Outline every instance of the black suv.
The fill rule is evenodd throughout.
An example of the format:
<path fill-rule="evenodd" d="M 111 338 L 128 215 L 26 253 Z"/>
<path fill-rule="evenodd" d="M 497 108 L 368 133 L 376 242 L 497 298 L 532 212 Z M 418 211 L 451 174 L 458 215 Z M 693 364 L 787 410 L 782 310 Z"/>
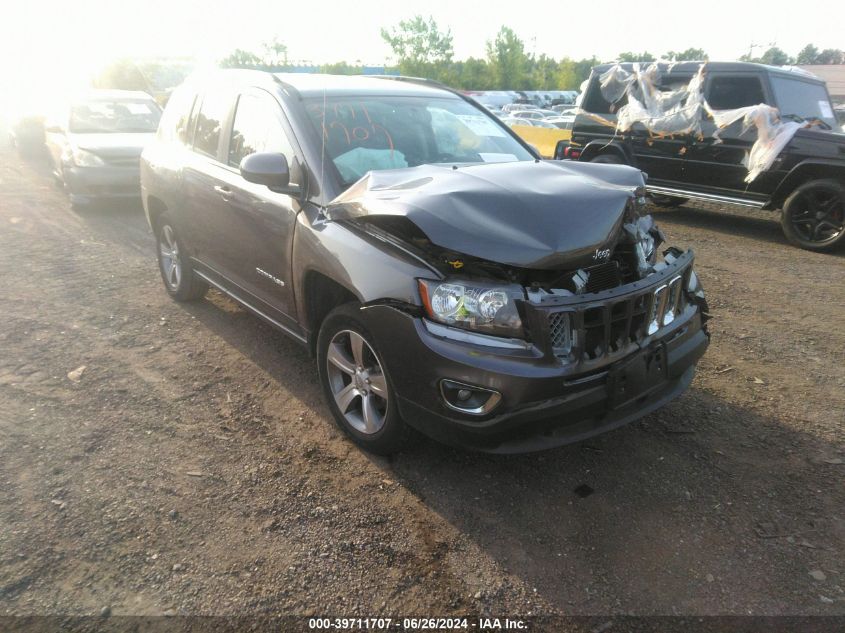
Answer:
<path fill-rule="evenodd" d="M 175 91 L 163 115 L 156 139 L 142 154 L 142 197 L 156 239 L 159 267 L 167 292 L 176 300 L 199 299 L 212 284 L 316 353 L 320 383 L 337 424 L 358 444 L 377 453 L 402 448 L 413 427 L 441 440 L 489 451 L 528 451 L 574 441 L 630 422 L 676 397 L 690 385 L 696 363 L 707 346 L 704 294 L 693 270 L 693 252 L 659 248 L 663 237 L 642 209 L 646 202 L 642 172 L 629 167 L 541 161 L 525 143 L 473 101 L 447 89 L 418 80 L 271 74 L 252 71 L 222 71 L 190 81 Z"/>
<path fill-rule="evenodd" d="M 782 209 L 782 227 L 787 238 L 796 245 L 813 250 L 831 249 L 845 238 L 845 134 L 840 133 L 825 83 L 806 72 L 748 63 L 705 63 L 702 97 L 715 113 L 763 104 L 777 108 L 783 121 L 807 122 L 793 136 L 768 169 L 748 183 L 748 157 L 757 138 L 757 129 L 737 121 L 718 132 L 712 112 L 700 109 L 700 134 L 656 134 L 640 121 L 620 135 L 614 128 L 619 110 L 627 103 L 628 91 L 612 104 L 604 97 L 600 78 L 614 68 L 630 73 L 635 70 L 633 63 L 594 67 L 574 123 L 570 147 L 560 147 L 558 157 L 577 158 L 582 161 L 621 163 L 636 166 L 648 174 L 648 189 L 660 205 L 674 206 L 688 199 L 719 202 L 771 210 Z M 702 61 L 655 65 L 660 77 L 656 87 L 665 94 L 689 86 L 700 70 Z"/>

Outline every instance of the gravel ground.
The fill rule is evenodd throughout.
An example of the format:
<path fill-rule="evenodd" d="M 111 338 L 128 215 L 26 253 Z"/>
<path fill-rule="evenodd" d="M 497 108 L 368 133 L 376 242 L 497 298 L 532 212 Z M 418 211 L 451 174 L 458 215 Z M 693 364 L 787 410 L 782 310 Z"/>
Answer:
<path fill-rule="evenodd" d="M 0 154 L 0 614 L 218 614 L 444 615 L 467 614 L 748 614 L 845 615 L 845 371 L 845 259 L 842 254 L 813 254 L 787 245 L 770 214 L 687 208 L 655 212 L 672 245 L 693 245 L 713 313 L 712 344 L 689 393 L 638 423 L 586 442 L 540 454 L 512 457 L 467 453 L 426 441 L 389 461 L 363 454 L 341 436 L 321 401 L 313 361 L 296 345 L 214 291 L 196 305 L 176 305 L 164 293 L 155 265 L 152 240 L 139 206 L 111 206 L 74 213 L 41 162 Z"/>

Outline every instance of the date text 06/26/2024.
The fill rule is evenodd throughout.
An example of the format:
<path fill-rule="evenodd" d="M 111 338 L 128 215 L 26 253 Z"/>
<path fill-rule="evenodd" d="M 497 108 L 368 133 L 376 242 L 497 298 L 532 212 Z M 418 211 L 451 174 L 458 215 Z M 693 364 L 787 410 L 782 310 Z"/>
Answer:
<path fill-rule="evenodd" d="M 353 631 L 374 630 L 430 631 L 473 630 L 479 631 L 520 630 L 528 630 L 528 625 L 523 619 L 490 617 L 472 618 L 432 618 L 420 617 L 392 618 L 379 617 L 375 618 L 322 618 L 318 617 L 308 619 L 308 627 L 312 630 L 349 630 Z"/>

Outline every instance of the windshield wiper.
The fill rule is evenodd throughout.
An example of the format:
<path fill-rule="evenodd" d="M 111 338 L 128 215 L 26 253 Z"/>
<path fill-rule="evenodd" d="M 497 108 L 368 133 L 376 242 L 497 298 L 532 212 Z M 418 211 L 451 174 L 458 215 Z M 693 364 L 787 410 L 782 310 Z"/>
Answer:
<path fill-rule="evenodd" d="M 813 116 L 806 118 L 793 114 L 787 114 L 785 115 L 781 115 L 781 118 L 788 119 L 801 123 L 808 123 L 811 125 L 816 125 L 825 130 L 833 130 L 832 126 L 820 117 Z"/>

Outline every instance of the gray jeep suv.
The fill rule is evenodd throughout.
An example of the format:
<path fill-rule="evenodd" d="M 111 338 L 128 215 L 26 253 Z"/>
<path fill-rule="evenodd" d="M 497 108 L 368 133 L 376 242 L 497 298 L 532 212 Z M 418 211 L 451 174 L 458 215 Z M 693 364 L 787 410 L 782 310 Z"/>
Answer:
<path fill-rule="evenodd" d="M 163 286 L 177 300 L 200 299 L 212 284 L 307 347 L 316 355 L 320 382 L 333 417 L 350 438 L 368 450 L 387 454 L 406 445 L 414 429 L 447 442 L 491 452 L 531 451 L 578 440 L 632 421 L 680 395 L 690 384 L 696 363 L 707 346 L 704 294 L 693 270 L 693 252 L 661 248 L 663 236 L 644 213 L 643 173 L 631 167 L 541 161 L 525 143 L 473 101 L 444 87 L 419 80 L 272 74 L 253 71 L 223 71 L 192 79 L 176 91 L 165 111 L 155 140 L 142 155 L 142 197 L 155 238 Z"/>

